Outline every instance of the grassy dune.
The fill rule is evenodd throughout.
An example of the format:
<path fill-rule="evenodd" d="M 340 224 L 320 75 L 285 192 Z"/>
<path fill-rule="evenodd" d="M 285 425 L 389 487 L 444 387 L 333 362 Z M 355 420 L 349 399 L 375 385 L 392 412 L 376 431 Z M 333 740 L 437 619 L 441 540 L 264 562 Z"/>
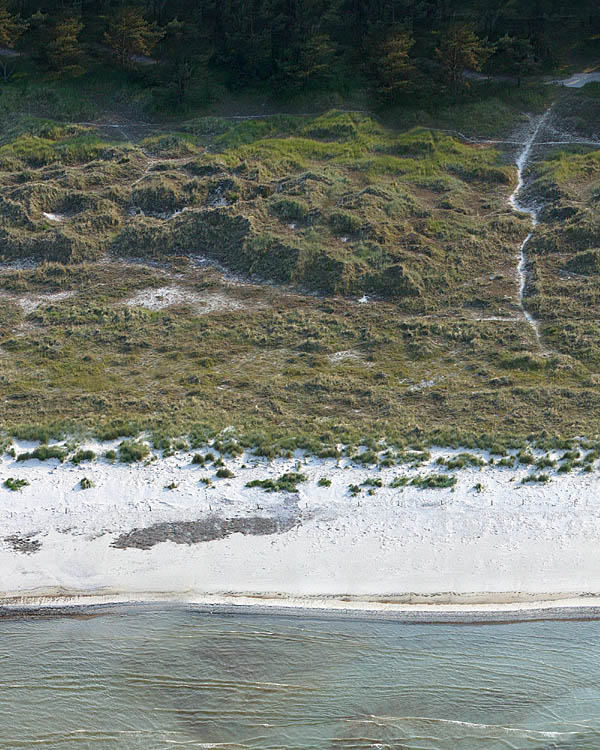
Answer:
<path fill-rule="evenodd" d="M 267 452 L 301 444 L 325 452 L 338 442 L 355 443 L 386 437 L 404 444 L 433 441 L 471 445 L 520 445 L 529 435 L 545 440 L 598 433 L 597 324 L 593 321 L 598 278 L 592 240 L 597 159 L 584 148 L 549 151 L 538 166 L 533 189 L 551 197 L 531 249 L 536 276 L 527 304 L 543 319 L 543 336 L 554 352 L 543 355 L 519 308 L 515 257 L 530 224 L 506 205 L 517 178 L 510 144 L 469 143 L 439 127 L 449 125 L 450 113 L 421 117 L 428 127 L 414 125 L 415 113 L 400 113 L 396 124 L 364 114 L 335 111 L 316 116 L 285 115 L 237 122 L 218 117 L 196 117 L 175 126 L 157 123 L 125 141 L 115 129 L 47 120 L 34 114 L 16 116 L 0 144 L 0 251 L 6 260 L 36 259 L 38 267 L 4 268 L 0 274 L 0 393 L 3 429 L 22 436 L 44 437 L 64 431 L 90 430 L 105 438 L 150 429 L 160 435 L 209 434 L 232 425 Z M 549 94 L 527 89 L 490 105 L 466 105 L 453 113 L 457 129 L 470 119 L 470 131 L 506 137 L 508 114 L 513 127 L 523 121 L 522 106 L 538 107 Z M 219 263 L 224 273 L 195 261 L 200 256 Z M 587 124 L 591 104 L 586 100 L 580 119 Z M 374 298 L 367 305 L 356 301 L 364 293 Z M 173 293 L 172 306 L 159 300 Z"/>

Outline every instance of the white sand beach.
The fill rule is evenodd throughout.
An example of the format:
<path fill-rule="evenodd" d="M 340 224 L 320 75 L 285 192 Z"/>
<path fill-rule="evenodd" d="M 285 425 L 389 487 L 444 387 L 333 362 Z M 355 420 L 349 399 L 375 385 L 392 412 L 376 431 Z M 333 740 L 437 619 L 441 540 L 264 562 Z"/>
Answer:
<path fill-rule="evenodd" d="M 600 591 L 600 475 L 594 473 L 555 474 L 548 484 L 521 484 L 530 467 L 501 468 L 496 465 L 458 469 L 456 487 L 440 489 L 389 486 L 395 477 L 441 473 L 434 460 L 455 451 L 434 450 L 428 465 L 418 467 L 362 468 L 349 461 L 300 456 L 269 461 L 245 455 L 225 462 L 236 477 L 217 479 L 214 468 L 193 465 L 190 452 L 131 466 L 99 460 L 77 466 L 55 460 L 17 462 L 6 454 L 0 462 L 0 477 L 26 478 L 30 484 L 17 493 L 0 487 L 0 587 L 2 604 L 64 602 L 73 597 L 97 601 L 139 601 L 160 600 L 386 610 L 435 607 L 507 610 L 545 606 L 595 605 Z M 292 494 L 245 487 L 253 479 L 275 478 L 287 471 L 301 471 L 307 478 Z M 367 479 L 381 479 L 381 486 L 352 495 L 348 485 L 360 485 Z M 86 476 L 95 486 L 82 491 L 78 483 Z M 322 476 L 331 479 L 329 488 L 317 485 Z M 201 477 L 212 477 L 211 487 L 200 482 Z M 108 447 L 89 444 L 97 453 Z M 17 453 L 32 446 L 19 445 Z"/>

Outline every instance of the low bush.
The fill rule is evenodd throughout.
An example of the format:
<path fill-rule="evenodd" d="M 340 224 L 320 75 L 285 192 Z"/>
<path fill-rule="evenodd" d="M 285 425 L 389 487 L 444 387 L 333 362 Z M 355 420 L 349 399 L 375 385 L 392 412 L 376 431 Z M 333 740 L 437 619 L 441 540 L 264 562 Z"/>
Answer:
<path fill-rule="evenodd" d="M 308 214 L 308 206 L 305 202 L 291 198 L 282 198 L 270 203 L 270 211 L 279 218 L 285 221 L 302 221 L 306 219 Z"/>
<path fill-rule="evenodd" d="M 371 450 L 367 450 L 353 456 L 353 460 L 360 463 L 365 464 L 374 464 L 378 462 L 378 455 L 375 451 Z"/>
<path fill-rule="evenodd" d="M 29 486 L 30 482 L 25 479 L 9 477 L 3 482 L 3 486 L 7 489 L 13 491 L 21 491 L 25 486 Z"/>
<path fill-rule="evenodd" d="M 517 459 L 520 464 L 527 465 L 533 465 L 535 462 L 535 458 L 531 452 L 521 450 L 517 455 Z"/>
<path fill-rule="evenodd" d="M 522 484 L 533 483 L 546 483 L 550 481 L 550 477 L 546 474 L 532 474 L 527 476 L 522 479 Z"/>
<path fill-rule="evenodd" d="M 363 226 L 363 222 L 360 217 L 347 211 L 336 211 L 329 215 L 329 223 L 332 230 L 336 235 L 355 235 L 360 233 Z"/>
<path fill-rule="evenodd" d="M 119 445 L 118 452 L 118 458 L 121 463 L 133 463 L 141 461 L 149 455 L 150 449 L 147 443 L 139 441 L 126 440 Z"/>
<path fill-rule="evenodd" d="M 457 456 L 448 458 L 441 457 L 437 459 L 436 463 L 445 467 L 451 470 L 461 468 L 468 466 L 476 466 L 480 467 L 485 465 L 486 462 L 478 456 L 468 453 L 461 453 Z"/>
<path fill-rule="evenodd" d="M 82 490 L 90 489 L 90 488 L 94 487 L 94 483 L 89 479 L 86 477 L 84 477 L 80 480 L 79 485 Z"/>
<path fill-rule="evenodd" d="M 229 469 L 225 467 L 221 467 L 216 471 L 216 476 L 219 478 L 232 478 L 235 476 L 233 472 Z"/>
<path fill-rule="evenodd" d="M 268 479 L 264 480 L 253 480 L 247 483 L 245 487 L 260 487 L 268 492 L 298 492 L 297 484 L 306 481 L 307 477 L 301 473 L 289 472 L 284 474 L 275 480 Z"/>
<path fill-rule="evenodd" d="M 552 468 L 556 466 L 557 464 L 556 460 L 553 459 L 548 456 L 544 456 L 539 459 L 535 462 L 536 469 Z"/>
<path fill-rule="evenodd" d="M 74 464 L 78 465 L 83 462 L 88 461 L 93 461 L 96 457 L 95 451 L 89 450 L 79 450 L 72 456 L 71 460 Z"/>
<path fill-rule="evenodd" d="M 566 270 L 572 271 L 579 274 L 586 275 L 593 275 L 600 274 L 600 248 L 593 248 L 585 251 L 576 253 L 565 265 Z"/>
<path fill-rule="evenodd" d="M 499 460 L 497 464 L 500 467 L 508 467 L 513 468 L 515 463 L 515 459 L 513 456 L 509 456 Z"/>
<path fill-rule="evenodd" d="M 42 461 L 53 459 L 57 459 L 62 462 L 64 461 L 68 453 L 68 452 L 64 446 L 49 446 L 43 445 L 37 447 L 32 451 L 17 455 L 16 460 L 20 462 L 35 459 Z"/>
<path fill-rule="evenodd" d="M 330 487 L 332 483 L 331 480 L 326 477 L 321 477 L 318 481 L 317 483 L 319 487 Z"/>
<path fill-rule="evenodd" d="M 414 477 L 410 482 L 410 485 L 416 486 L 422 489 L 436 488 L 446 488 L 453 487 L 457 482 L 456 476 L 433 474 L 431 475 Z"/>

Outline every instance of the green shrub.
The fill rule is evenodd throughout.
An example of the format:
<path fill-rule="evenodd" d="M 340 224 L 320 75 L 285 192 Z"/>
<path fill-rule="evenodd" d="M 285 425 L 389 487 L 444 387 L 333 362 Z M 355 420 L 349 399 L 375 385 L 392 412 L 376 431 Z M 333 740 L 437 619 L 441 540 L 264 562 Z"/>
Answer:
<path fill-rule="evenodd" d="M 368 478 L 361 484 L 364 486 L 375 487 L 379 488 L 382 487 L 382 482 L 381 478 Z"/>
<path fill-rule="evenodd" d="M 600 248 L 595 248 L 576 253 L 565 265 L 566 270 L 572 271 L 579 274 L 586 275 L 593 275 L 600 274 Z"/>
<path fill-rule="evenodd" d="M 119 445 L 118 452 L 119 461 L 122 463 L 133 463 L 141 461 L 149 455 L 150 451 L 148 444 L 138 441 L 126 440 Z"/>
<path fill-rule="evenodd" d="M 497 465 L 500 467 L 508 467 L 513 468 L 515 463 L 515 458 L 512 456 L 508 456 L 504 458 L 503 457 L 500 461 L 499 460 Z"/>
<path fill-rule="evenodd" d="M 79 485 L 82 490 L 90 489 L 90 488 L 94 487 L 94 483 L 89 479 L 86 477 L 84 477 L 80 480 Z"/>
<path fill-rule="evenodd" d="M 348 488 L 349 493 L 353 496 L 360 494 L 362 490 L 359 486 L 355 484 L 351 484 Z"/>
<path fill-rule="evenodd" d="M 21 491 L 24 486 L 29 486 L 30 482 L 25 479 L 9 477 L 3 482 L 3 486 L 8 489 L 12 491 Z"/>
<path fill-rule="evenodd" d="M 546 483 L 550 481 L 550 477 L 546 474 L 540 473 L 542 474 L 532 474 L 527 476 L 522 479 L 522 484 L 531 483 Z"/>
<path fill-rule="evenodd" d="M 366 450 L 359 454 L 353 456 L 353 460 L 360 463 L 365 464 L 374 464 L 378 462 L 378 454 L 374 451 L 370 450 Z"/>
<path fill-rule="evenodd" d="M 106 451 L 103 455 L 103 457 L 107 460 L 112 463 L 113 462 L 117 459 L 117 453 L 113 450 L 111 449 Z"/>
<path fill-rule="evenodd" d="M 205 458 L 202 454 L 198 453 L 195 453 L 193 457 L 191 463 L 195 465 L 199 465 L 203 466 L 206 462 Z"/>
<path fill-rule="evenodd" d="M 521 450 L 517 455 L 517 459 L 520 464 L 527 465 L 533 465 L 535 462 L 535 458 L 531 452 Z"/>
<path fill-rule="evenodd" d="M 437 488 L 446 488 L 454 486 L 457 482 L 456 476 L 432 474 L 432 475 L 414 477 L 410 482 L 410 485 L 416 486 L 422 489 Z"/>
<path fill-rule="evenodd" d="M 307 217 L 309 209 L 307 204 L 303 201 L 292 198 L 281 198 L 270 203 L 270 209 L 272 213 L 282 220 L 287 221 L 304 221 Z"/>
<path fill-rule="evenodd" d="M 319 487 L 330 487 L 332 483 L 331 480 L 326 477 L 321 477 L 318 481 L 318 483 L 317 483 Z"/>
<path fill-rule="evenodd" d="M 36 447 L 33 451 L 17 455 L 16 460 L 20 462 L 35 459 L 42 461 L 52 459 L 56 459 L 63 462 L 68 454 L 68 452 L 64 446 L 49 446 L 44 445 Z"/>
<path fill-rule="evenodd" d="M 245 487 L 260 487 L 268 492 L 288 492 L 292 493 L 298 491 L 297 484 L 306 481 L 307 477 L 301 473 L 289 472 L 284 474 L 275 480 L 268 479 L 264 480 L 253 480 L 247 483 Z"/>
<path fill-rule="evenodd" d="M 537 460 L 535 463 L 536 468 L 540 469 L 556 467 L 557 463 L 555 460 L 547 456 L 544 456 Z"/>
<path fill-rule="evenodd" d="M 235 476 L 233 472 L 229 469 L 224 467 L 222 467 L 217 470 L 216 475 L 219 478 L 231 478 Z"/>
<path fill-rule="evenodd" d="M 360 217 L 347 211 L 337 211 L 331 213 L 329 217 L 329 224 L 333 232 L 337 235 L 356 235 L 360 233 L 363 227 L 363 222 Z"/>
<path fill-rule="evenodd" d="M 77 465 L 85 461 L 93 461 L 96 457 L 95 451 L 89 450 L 80 450 L 75 453 L 71 459 L 72 462 Z"/>
<path fill-rule="evenodd" d="M 436 462 L 438 465 L 442 465 L 451 470 L 468 466 L 476 466 L 480 467 L 485 465 L 485 461 L 479 457 L 469 453 L 461 453 L 457 456 L 449 458 L 439 457 Z"/>
<path fill-rule="evenodd" d="M 405 476 L 403 477 L 398 477 L 394 478 L 390 484 L 390 487 L 395 488 L 403 487 L 409 484 L 410 478 Z"/>

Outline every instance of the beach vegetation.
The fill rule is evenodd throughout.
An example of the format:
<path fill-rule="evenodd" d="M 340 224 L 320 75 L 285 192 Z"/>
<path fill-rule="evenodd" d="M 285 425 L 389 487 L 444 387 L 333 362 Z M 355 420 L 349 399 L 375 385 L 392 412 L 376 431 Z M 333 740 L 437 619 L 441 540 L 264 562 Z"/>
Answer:
<path fill-rule="evenodd" d="M 550 482 L 550 475 L 543 473 L 533 474 L 528 475 L 522 479 L 522 484 L 533 483 L 539 483 L 544 484 Z"/>
<path fill-rule="evenodd" d="M 88 478 L 84 477 L 80 480 L 79 485 L 81 490 L 85 490 L 94 487 L 94 483 Z"/>
<path fill-rule="evenodd" d="M 96 454 L 93 450 L 87 449 L 83 449 L 75 452 L 71 459 L 72 462 L 77 465 L 84 462 L 91 461 L 95 460 Z"/>
<path fill-rule="evenodd" d="M 502 467 L 513 468 L 515 464 L 515 460 L 516 460 L 514 456 L 507 456 L 503 458 L 502 458 L 497 462 L 497 466 Z"/>
<path fill-rule="evenodd" d="M 468 466 L 477 467 L 485 466 L 486 462 L 482 458 L 473 454 L 465 452 L 449 458 L 439 457 L 436 462 L 437 464 L 445 467 L 450 470 L 463 468 Z"/>
<path fill-rule="evenodd" d="M 431 474 L 423 476 L 418 475 L 410 480 L 409 484 L 420 488 L 421 489 L 437 489 L 453 487 L 457 482 L 456 476 L 444 474 Z"/>
<path fill-rule="evenodd" d="M 535 465 L 537 469 L 552 468 L 556 467 L 557 461 L 548 456 L 544 456 L 536 460 Z"/>
<path fill-rule="evenodd" d="M 536 460 L 534 456 L 530 451 L 526 450 L 521 450 L 517 455 L 517 459 L 520 464 L 527 465 L 534 465 Z"/>
<path fill-rule="evenodd" d="M 120 443 L 118 447 L 118 458 L 121 463 L 134 463 L 139 462 L 147 458 L 151 452 L 148 444 L 140 440 L 125 440 Z"/>
<path fill-rule="evenodd" d="M 23 478 L 17 478 L 9 477 L 3 481 L 3 486 L 10 491 L 21 491 L 25 487 L 30 485 L 29 481 Z"/>
<path fill-rule="evenodd" d="M 322 477 L 318 479 L 317 485 L 320 487 L 330 487 L 332 483 L 330 479 L 326 477 Z"/>
<path fill-rule="evenodd" d="M 33 451 L 23 453 L 16 456 L 17 461 L 21 462 L 33 459 L 44 461 L 52 459 L 55 459 L 63 462 L 68 454 L 68 452 L 65 446 L 54 446 L 42 445 L 37 447 Z"/>
<path fill-rule="evenodd" d="M 236 475 L 231 470 L 225 467 L 220 467 L 216 472 L 216 476 L 219 478 L 232 478 Z"/>
<path fill-rule="evenodd" d="M 259 487 L 268 492 L 286 492 L 293 493 L 298 492 L 297 484 L 307 481 L 306 475 L 296 472 L 287 472 L 276 479 L 252 480 L 246 484 L 246 488 Z"/>

